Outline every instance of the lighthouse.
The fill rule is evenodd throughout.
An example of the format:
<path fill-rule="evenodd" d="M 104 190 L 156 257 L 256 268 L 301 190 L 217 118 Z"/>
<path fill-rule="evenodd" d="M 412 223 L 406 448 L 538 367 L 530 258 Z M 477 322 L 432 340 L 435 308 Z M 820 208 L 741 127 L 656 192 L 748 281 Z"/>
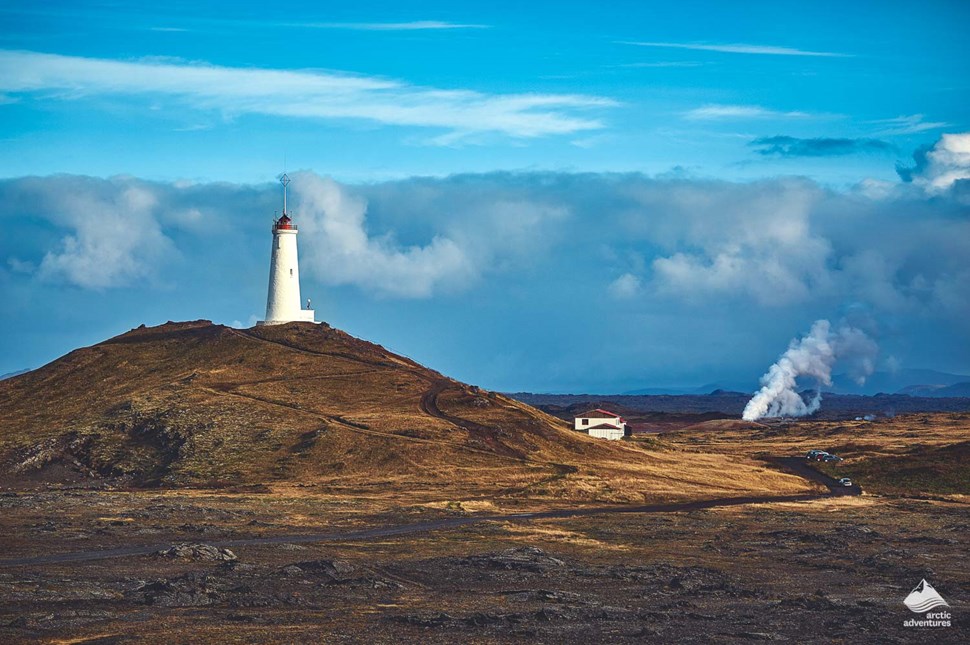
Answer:
<path fill-rule="evenodd" d="M 274 221 L 272 228 L 273 240 L 271 254 L 267 304 L 265 320 L 259 321 L 257 325 L 272 325 L 298 321 L 307 322 L 315 322 L 314 311 L 309 308 L 309 299 L 305 310 L 301 305 L 297 243 L 298 227 L 291 219 L 287 210 L 286 197 L 287 187 L 291 179 L 284 173 L 280 179 L 283 189 L 283 208 L 282 215 Z"/>

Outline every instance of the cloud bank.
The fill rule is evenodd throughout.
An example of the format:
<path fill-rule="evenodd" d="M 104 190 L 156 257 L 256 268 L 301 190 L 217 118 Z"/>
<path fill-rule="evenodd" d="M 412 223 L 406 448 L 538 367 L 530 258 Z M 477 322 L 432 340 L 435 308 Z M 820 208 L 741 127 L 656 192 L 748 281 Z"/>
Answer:
<path fill-rule="evenodd" d="M 586 272 L 613 299 L 628 301 L 657 298 L 698 306 L 716 301 L 744 303 L 766 309 L 827 301 L 861 302 L 896 313 L 969 311 L 970 216 L 959 192 L 947 197 L 946 190 L 970 175 L 964 148 L 969 137 L 947 135 L 925 157 L 924 168 L 911 174 L 912 183 L 871 191 L 836 192 L 804 179 L 784 178 L 744 183 L 694 179 L 654 179 L 636 174 L 495 173 L 350 186 L 307 172 L 293 174 L 292 205 L 301 226 L 301 247 L 308 277 L 330 285 L 352 286 L 384 297 L 429 298 L 441 293 L 461 293 L 521 271 Z M 109 179 L 59 176 L 6 180 L 0 183 L 0 213 L 14 231 L 24 217 L 44 231 L 28 244 L 5 244 L 3 264 L 47 281 L 99 289 L 145 284 L 170 270 L 212 231 L 232 229 L 260 243 L 263 223 L 278 205 L 278 187 L 151 182 L 123 177 Z"/>
<path fill-rule="evenodd" d="M 585 115 L 589 110 L 613 107 L 617 102 L 605 97 L 570 94 L 488 94 L 462 89 L 453 90 L 419 87 L 395 80 L 322 71 L 224 67 L 204 64 L 157 60 L 121 61 L 22 51 L 0 50 L 0 91 L 15 96 L 27 95 L 42 101 L 74 101 L 97 96 L 139 96 L 171 99 L 180 109 L 217 110 L 225 115 L 260 114 L 299 118 L 332 119 L 359 119 L 387 125 L 438 128 L 461 134 L 494 133 L 515 137 L 538 137 L 573 133 L 602 127 L 602 121 Z"/>
<path fill-rule="evenodd" d="M 879 322 L 884 353 L 906 367 L 935 367 L 959 373 L 970 361 L 965 322 L 970 315 L 970 206 L 960 180 L 930 191 L 932 181 L 961 158 L 950 138 L 939 144 L 947 153 L 913 174 L 911 182 L 835 190 L 798 177 L 740 183 L 683 177 L 652 178 L 640 174 L 494 173 L 349 185 L 309 172 L 292 172 L 290 207 L 299 226 L 303 287 L 326 320 L 410 354 L 454 375 L 492 387 L 609 392 L 674 382 L 704 384 L 721 377 L 745 377 L 748 389 L 791 332 L 821 317 L 836 319 L 857 308 Z M 79 317 L 100 325 L 85 338 L 104 338 L 124 324 L 204 317 L 229 322 L 263 314 L 272 216 L 282 201 L 278 184 L 155 182 L 129 177 L 51 176 L 0 180 L 0 285 L 4 286 L 0 335 L 49 324 L 71 327 Z"/>

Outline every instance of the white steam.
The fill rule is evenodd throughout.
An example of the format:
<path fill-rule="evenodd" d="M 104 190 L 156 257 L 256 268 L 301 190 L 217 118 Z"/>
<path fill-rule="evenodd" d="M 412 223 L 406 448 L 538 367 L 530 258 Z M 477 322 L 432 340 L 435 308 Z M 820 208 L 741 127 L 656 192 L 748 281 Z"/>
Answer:
<path fill-rule="evenodd" d="M 837 360 L 847 360 L 850 375 L 860 386 L 873 371 L 878 348 L 875 342 L 859 329 L 844 325 L 833 331 L 829 320 L 817 320 L 807 336 L 792 341 L 788 349 L 761 379 L 762 387 L 746 405 L 742 418 L 751 422 L 765 417 L 802 416 L 811 414 L 819 409 L 821 402 L 821 386 L 831 384 L 831 370 Z M 795 389 L 797 377 L 812 377 L 816 383 L 816 393 L 807 404 Z"/>

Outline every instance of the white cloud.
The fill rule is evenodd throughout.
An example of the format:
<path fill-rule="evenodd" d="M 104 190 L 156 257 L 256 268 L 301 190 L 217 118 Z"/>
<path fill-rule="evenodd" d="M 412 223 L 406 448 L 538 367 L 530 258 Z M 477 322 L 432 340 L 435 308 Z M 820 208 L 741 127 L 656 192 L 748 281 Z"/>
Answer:
<path fill-rule="evenodd" d="M 680 177 L 653 179 L 634 174 L 498 173 L 344 186 L 310 173 L 293 174 L 291 205 L 301 232 L 301 261 L 307 281 L 346 286 L 387 297 L 425 298 L 475 289 L 483 284 L 512 286 L 520 294 L 539 293 L 569 282 L 627 303 L 644 298 L 705 310 L 718 306 L 750 309 L 815 308 L 858 302 L 901 316 L 954 316 L 968 310 L 970 227 L 957 189 L 931 193 L 907 184 L 837 192 L 806 180 L 776 179 L 750 183 L 721 182 Z M 189 280 L 188 272 L 202 270 L 235 287 L 265 283 L 266 220 L 278 205 L 278 186 L 146 182 L 131 178 L 60 177 L 0 180 L 0 217 L 9 231 L 28 221 L 30 233 L 0 247 L 0 264 L 10 277 L 25 272 L 53 281 L 96 289 Z M 933 158 L 950 168 L 962 158 L 966 139 L 942 139 Z M 576 262 L 594 252 L 596 261 Z"/>
<path fill-rule="evenodd" d="M 811 210 L 821 193 L 813 184 L 793 179 L 742 185 L 686 181 L 672 182 L 664 189 L 646 186 L 632 193 L 644 212 L 663 213 L 663 217 L 637 218 L 629 224 L 634 235 L 643 236 L 662 248 L 652 261 L 653 289 L 681 300 L 698 303 L 718 294 L 746 298 L 765 306 L 780 306 L 804 301 L 830 288 L 827 263 L 832 250 L 829 242 L 812 228 Z"/>
<path fill-rule="evenodd" d="M 899 183 L 867 178 L 852 187 L 852 190 L 869 199 L 874 200 L 888 199 L 896 194 L 899 188 Z"/>
<path fill-rule="evenodd" d="M 454 292 L 468 288 L 487 274 L 514 270 L 541 256 L 548 239 L 553 237 L 548 229 L 551 222 L 563 219 L 567 214 L 562 208 L 521 199 L 509 199 L 497 194 L 479 197 L 470 196 L 461 203 L 444 203 L 455 212 L 440 212 L 427 205 L 422 208 L 421 216 L 436 223 L 422 243 L 402 244 L 393 228 L 380 235 L 368 233 L 367 201 L 346 187 L 311 173 L 297 173 L 292 176 L 298 224 L 306 242 L 300 244 L 309 274 L 326 283 L 337 285 L 352 285 L 381 295 L 406 298 L 426 298 L 440 292 Z"/>
<path fill-rule="evenodd" d="M 64 282 L 85 288 L 101 289 L 131 285 L 155 276 L 158 262 L 175 251 L 172 242 L 163 232 L 156 216 L 157 198 L 150 190 L 133 185 L 117 186 L 117 190 L 90 190 L 91 186 L 77 185 L 75 189 L 52 195 L 54 212 L 50 214 L 53 219 L 73 231 L 61 239 L 57 247 L 44 255 L 38 270 L 39 277 L 46 281 Z"/>
<path fill-rule="evenodd" d="M 641 279 L 632 273 L 625 273 L 612 282 L 608 287 L 608 291 L 612 297 L 621 300 L 630 299 L 635 297 L 641 293 Z"/>
<path fill-rule="evenodd" d="M 921 114 L 899 116 L 894 118 L 877 120 L 868 122 L 868 123 L 884 126 L 884 129 L 874 133 L 873 136 L 891 136 L 911 134 L 937 129 L 945 128 L 951 124 L 944 122 L 933 122 L 925 121 L 925 116 Z"/>
<path fill-rule="evenodd" d="M 7 261 L 7 264 L 14 273 L 32 274 L 36 270 L 36 266 L 31 262 L 26 262 L 14 257 L 10 257 Z"/>
<path fill-rule="evenodd" d="M 798 111 L 778 111 L 752 105 L 736 105 L 712 104 L 690 110 L 684 113 L 685 118 L 691 120 L 747 119 L 786 118 L 809 118 L 810 114 Z"/>
<path fill-rule="evenodd" d="M 610 144 L 616 142 L 616 137 L 610 134 L 598 134 L 572 140 L 569 144 L 584 149 L 591 149 L 596 147 Z"/>
<path fill-rule="evenodd" d="M 622 44 L 659 48 L 668 48 L 729 53 L 764 55 L 823 57 L 846 57 L 850 55 L 840 53 L 812 51 L 785 47 L 748 44 L 719 44 L 685 43 L 624 41 Z"/>
<path fill-rule="evenodd" d="M 294 194 L 298 201 L 300 227 L 306 240 L 303 245 L 307 267 L 313 275 L 330 284 L 353 284 L 382 294 L 406 297 L 428 297 L 438 288 L 457 287 L 477 278 L 478 271 L 460 247 L 449 237 L 437 235 L 426 245 L 400 248 L 391 237 L 371 238 L 365 229 L 366 201 L 353 195 L 334 181 L 309 173 L 294 174 Z"/>
<path fill-rule="evenodd" d="M 920 185 L 932 192 L 943 191 L 950 188 L 957 180 L 970 180 L 970 133 L 961 133 L 957 134 L 944 134 L 931 150 L 925 154 L 925 164 L 914 178 L 913 183 Z"/>
<path fill-rule="evenodd" d="M 420 87 L 393 80 L 320 71 L 236 68 L 161 60 L 121 61 L 56 55 L 32 52 L 0 50 L 0 92 L 34 95 L 42 100 L 74 100 L 97 95 L 141 95 L 158 99 L 167 98 L 199 110 L 217 110 L 229 115 L 252 113 L 299 118 L 336 119 L 362 119 L 389 125 L 439 128 L 462 133 L 492 132 L 515 137 L 535 137 L 566 134 L 604 127 L 600 120 L 579 114 L 592 109 L 616 106 L 616 101 L 603 97 L 568 94 L 485 94 L 468 90 L 446 90 Z"/>

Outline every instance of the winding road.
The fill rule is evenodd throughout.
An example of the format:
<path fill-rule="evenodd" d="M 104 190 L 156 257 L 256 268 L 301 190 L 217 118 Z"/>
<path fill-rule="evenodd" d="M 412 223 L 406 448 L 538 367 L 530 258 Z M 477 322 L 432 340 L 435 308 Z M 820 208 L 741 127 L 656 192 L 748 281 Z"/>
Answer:
<path fill-rule="evenodd" d="M 544 519 L 577 517 L 610 514 L 653 513 L 683 512 L 720 507 L 744 505 L 748 504 L 809 501 L 829 496 L 824 493 L 781 496 L 759 496 L 726 498 L 685 502 L 634 506 L 618 506 L 565 509 L 528 513 L 493 514 L 440 519 L 416 523 L 388 526 L 338 533 L 312 533 L 281 535 L 206 542 L 213 546 L 224 548 L 288 543 L 343 542 L 364 541 L 387 537 L 451 529 L 488 521 L 515 522 L 525 522 Z M 0 568 L 94 561 L 123 557 L 149 554 L 172 547 L 172 542 L 110 549 L 93 550 L 0 560 Z"/>

